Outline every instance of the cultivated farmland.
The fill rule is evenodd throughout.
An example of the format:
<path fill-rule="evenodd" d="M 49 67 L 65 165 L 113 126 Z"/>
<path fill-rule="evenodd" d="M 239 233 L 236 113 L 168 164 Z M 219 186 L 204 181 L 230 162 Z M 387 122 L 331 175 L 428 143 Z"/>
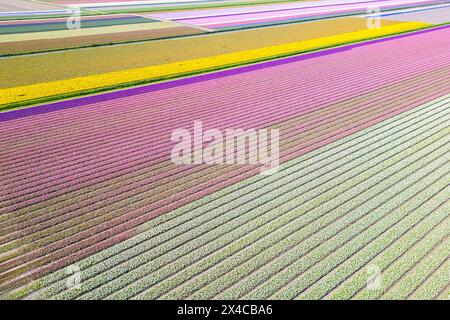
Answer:
<path fill-rule="evenodd" d="M 0 80 L 0 293 L 1 299 L 166 299 L 448 299 L 450 292 L 450 211 L 448 182 L 450 178 L 450 30 L 447 1 L 374 1 L 380 10 L 376 20 L 364 1 L 202 1 L 128 4 L 124 1 L 94 0 L 80 4 L 81 30 L 69 30 L 65 14 L 49 17 L 47 11 L 13 11 L 0 17 L 0 63 L 5 75 Z M 64 11 L 78 1 L 46 1 Z M 68 283 L 70 269 L 81 275 L 75 286 Z"/>

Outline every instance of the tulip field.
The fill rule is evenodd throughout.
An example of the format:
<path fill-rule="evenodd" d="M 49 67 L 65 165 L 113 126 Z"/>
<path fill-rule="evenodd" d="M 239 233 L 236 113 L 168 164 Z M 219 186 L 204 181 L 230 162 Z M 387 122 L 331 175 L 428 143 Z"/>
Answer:
<path fill-rule="evenodd" d="M 151 14 L 151 16 L 163 18 L 208 28 L 218 29 L 244 27 L 259 25 L 264 25 L 278 23 L 285 21 L 301 21 L 327 17 L 343 16 L 356 13 L 366 13 L 368 7 L 366 1 L 321 1 L 317 2 L 299 2 L 253 7 L 253 6 L 241 8 L 230 8 L 187 12 L 182 11 L 173 13 Z M 379 10 L 395 8 L 395 9 L 426 4 L 436 4 L 436 1 L 382 1 L 371 1 L 369 6 L 378 8 Z"/>
<path fill-rule="evenodd" d="M 340 299 L 449 300 L 450 292 L 450 1 L 388 0 L 366 1 L 197 0 L 183 1 L 60 0 L 34 1 L 0 1 L 0 244 L 0 300 L 96 300 L 100 299 L 165 300 L 297 300 Z M 68 21 L 79 23 L 77 30 L 69 28 Z"/>

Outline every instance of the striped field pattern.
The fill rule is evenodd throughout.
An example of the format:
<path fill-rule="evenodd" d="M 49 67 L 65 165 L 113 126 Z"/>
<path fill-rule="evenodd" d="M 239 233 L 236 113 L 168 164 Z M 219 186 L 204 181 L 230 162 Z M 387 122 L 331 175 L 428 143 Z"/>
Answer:
<path fill-rule="evenodd" d="M 48 4 L 42 2 L 22 0 L 0 0 L 0 13 L 5 13 L 21 11 L 49 11 L 61 9 L 61 7 L 56 5 Z"/>
<path fill-rule="evenodd" d="M 79 5 L 83 8 L 91 11 L 107 13 L 132 12 L 141 12 L 175 10 L 188 10 L 204 8 L 216 8 L 242 6 L 246 6 L 277 3 L 280 2 L 303 2 L 312 3 L 316 0 L 311 1 L 301 0 L 140 0 L 136 1 L 132 0 L 119 1 L 97 0 L 47 0 L 45 2 L 62 5 Z"/>
<path fill-rule="evenodd" d="M 450 22 L 450 3 L 439 5 L 423 7 L 402 10 L 397 10 L 388 12 L 380 15 L 382 18 L 386 18 L 391 20 L 400 21 L 416 21 L 432 23 L 439 24 L 446 23 Z"/>
<path fill-rule="evenodd" d="M 288 43 L 276 46 L 265 47 L 252 50 L 241 51 L 218 55 L 213 57 L 209 56 L 202 58 L 140 68 L 102 74 L 97 74 L 87 77 L 66 79 L 47 83 L 40 83 L 28 86 L 0 89 L 0 109 L 7 109 L 49 101 L 111 89 L 164 80 L 232 67 L 255 62 L 273 59 L 298 53 L 312 51 L 344 44 L 387 36 L 414 30 L 430 28 L 429 24 L 408 22 L 383 27 L 376 29 L 368 29 L 313 39 L 301 42 Z M 166 22 L 152 23 L 149 25 L 166 24 Z"/>
<path fill-rule="evenodd" d="M 260 6 L 256 6 L 210 10 L 193 11 L 186 13 L 182 11 L 173 13 L 171 12 L 151 15 L 152 16 L 171 20 L 213 29 L 226 29 L 261 25 L 274 24 L 284 22 L 301 21 L 329 17 L 333 17 L 361 13 L 367 13 L 368 8 L 375 7 L 382 11 L 412 6 L 448 3 L 448 1 L 410 1 L 406 0 L 394 1 L 389 1 L 381 0 L 379 1 L 360 1 L 342 1 L 323 3 L 322 1 L 312 2 L 283 3 L 276 5 Z"/>
<path fill-rule="evenodd" d="M 35 52 L 48 51 L 115 43 L 136 41 L 141 40 L 160 39 L 168 37 L 184 35 L 206 33 L 203 29 L 178 23 L 130 14 L 115 14 L 113 15 L 88 15 L 79 17 L 79 28 L 74 29 L 67 18 L 36 19 L 20 20 L 0 21 L 0 55 L 15 55 Z"/>
<path fill-rule="evenodd" d="M 290 43 L 310 40 L 362 30 L 367 28 L 366 19 L 353 17 L 278 26 L 268 28 L 250 29 L 235 32 L 211 33 L 207 36 L 182 38 L 163 41 L 153 41 L 117 46 L 105 46 L 93 48 L 86 50 L 68 50 L 61 52 L 54 52 L 43 55 L 30 55 L 0 59 L 0 69 L 5 70 L 0 80 L 0 88 L 9 88 L 84 76 L 145 67 L 220 55 L 230 53 L 280 45 Z M 0 48 L 1 52 L 14 52 L 11 44 Z M 43 49 L 47 43 L 41 41 L 32 43 Z M 123 59 L 128 56 L 130 51 L 133 52 L 133 59 Z M 150 51 L 153 59 L 147 59 Z M 56 39 L 61 46 L 61 39 Z M 388 25 L 384 19 L 383 26 Z M 93 41 L 100 36 L 96 35 Z M 398 23 L 393 21 L 390 25 Z"/>
<path fill-rule="evenodd" d="M 63 18 L 56 18 L 54 19 L 43 19 L 20 21 L 0 21 L 0 34 L 10 34 L 31 33 L 47 31 L 66 30 L 68 29 L 67 24 L 67 19 Z M 90 28 L 110 26 L 146 23 L 158 21 L 153 19 L 132 15 L 112 15 L 110 16 L 107 15 L 103 16 L 96 16 L 80 17 L 80 28 Z"/>
<path fill-rule="evenodd" d="M 394 286 L 386 280 L 386 289 L 369 295 L 378 295 L 384 292 L 400 295 L 422 290 L 420 281 L 406 288 L 402 285 L 414 271 L 413 264 L 431 257 L 436 260 L 434 267 L 444 266 L 449 250 L 449 205 L 444 196 L 450 169 L 445 157 L 449 150 L 449 113 L 450 95 L 438 99 L 321 148 L 285 164 L 281 172 L 269 178 L 254 177 L 155 219 L 145 225 L 148 230 L 131 239 L 80 262 L 84 281 L 80 290 L 66 290 L 64 269 L 43 279 L 41 298 L 242 298 L 319 298 L 325 295 L 348 298 L 357 295 L 368 295 L 364 290 L 366 278 L 362 267 L 373 259 L 382 267 L 397 259 L 402 271 L 390 265 L 385 274 L 403 278 Z M 433 272 L 434 268 L 427 268 L 420 279 L 425 279 Z M 287 283 L 296 290 L 288 290 Z"/>
<path fill-rule="evenodd" d="M 450 176 L 450 27 L 446 26 L 420 32 L 167 82 L 13 111 L 0 114 L 0 274 L 0 293 L 12 298 L 63 299 L 344 299 L 408 298 L 446 299 L 449 293 L 450 209 L 448 184 Z M 176 165 L 171 160 L 171 131 L 181 128 L 192 129 L 194 121 L 202 121 L 204 129 L 267 128 L 280 130 L 280 170 L 271 176 L 260 175 L 258 165 Z M 66 267 L 73 264 L 81 269 L 83 282 L 80 287 L 66 288 Z M 367 286 L 367 271 L 374 267 L 381 271 L 382 284 L 373 290 Z"/>

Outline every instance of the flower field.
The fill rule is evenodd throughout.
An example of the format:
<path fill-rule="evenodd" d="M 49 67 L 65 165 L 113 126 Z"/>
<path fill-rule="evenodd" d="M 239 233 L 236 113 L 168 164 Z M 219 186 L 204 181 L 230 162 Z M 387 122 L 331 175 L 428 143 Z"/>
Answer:
<path fill-rule="evenodd" d="M 212 11 L 195 12 L 188 14 L 181 12 L 174 13 L 152 14 L 156 17 L 160 17 L 193 25 L 215 29 L 246 27 L 254 25 L 264 25 L 278 23 L 285 21 L 296 21 L 339 16 L 358 13 L 367 13 L 367 3 L 363 1 L 336 1 L 324 3 L 320 2 L 306 2 L 302 3 L 270 5 L 263 7 L 245 7 L 246 10 L 230 8 L 211 10 Z M 370 5 L 381 10 L 395 9 L 427 4 L 441 4 L 449 1 L 385 1 L 371 1 Z"/>
<path fill-rule="evenodd" d="M 294 24 L 263 28 L 248 29 L 237 32 L 230 32 L 216 33 L 201 37 L 182 37 L 165 41 L 150 41 L 117 46 L 103 46 L 92 48 L 88 50 L 69 50 L 38 55 L 24 55 L 0 60 L 0 68 L 4 71 L 4 75 L 0 79 L 0 88 L 8 88 L 72 78 L 159 65 L 207 57 L 212 57 L 223 54 L 257 49 L 330 36 L 336 36 L 340 34 L 363 30 L 367 29 L 366 19 L 356 17 L 327 20 L 322 20 L 300 24 Z M 388 26 L 400 23 L 395 21 L 383 20 L 381 26 Z M 132 59 L 123 59 L 130 50 L 134 53 Z M 9 45 L 1 47 L 5 50 L 12 50 Z M 148 58 L 148 52 L 152 52 L 151 59 Z M 64 41 L 57 38 L 57 42 Z"/>
<path fill-rule="evenodd" d="M 31 12 L 36 10 L 43 11 L 49 11 L 56 10 L 60 9 L 60 7 L 56 5 L 48 4 L 41 2 L 34 2 L 22 0 L 6 1 L 5 2 L 4 0 L 0 2 L 0 12 L 10 12 L 25 11 L 29 11 Z"/>
<path fill-rule="evenodd" d="M 184 1 L 175 2 L 173 10 L 162 13 L 86 15 L 81 18 L 88 23 L 81 33 L 107 27 L 130 33 L 129 26 L 183 23 L 212 27 L 197 21 L 223 21 L 232 24 L 254 14 L 277 18 L 267 9 L 284 7 L 290 14 L 302 8 L 349 10 L 351 17 L 330 18 L 260 28 L 214 31 L 177 38 L 8 57 L 0 59 L 5 75 L 0 81 L 0 291 L 0 299 L 68 300 L 127 299 L 137 300 L 210 299 L 300 299 L 450 299 L 450 209 L 449 196 L 450 161 L 450 24 L 434 19 L 448 8 L 444 5 L 430 6 L 419 1 L 377 1 L 395 9 L 380 19 L 380 28 L 370 29 L 366 23 L 370 17 L 361 15 L 363 1 L 336 1 L 294 1 L 272 4 L 261 2 L 229 8 L 230 1 L 215 9 L 179 10 Z M 214 148 L 214 157 L 221 153 L 207 137 L 239 129 L 248 133 L 255 129 L 280 132 L 277 142 L 264 151 L 278 157 L 276 170 L 263 175 L 261 157 L 262 136 L 255 145 L 244 139 L 244 162 L 220 162 L 203 162 L 208 154 L 203 150 L 197 163 L 199 147 Z M 64 18 L 0 21 L 0 48 L 12 36 L 60 32 L 64 40 Z M 174 162 L 174 149 L 180 145 L 173 135 L 180 132 L 190 137 L 193 163 Z M 87 10 L 92 6 L 124 8 L 126 1 L 85 1 Z M 80 276 L 74 286 L 69 282 L 72 269 Z M 73 0 L 46 1 L 58 5 L 76 4 Z M 232 161 L 240 153 L 233 136 Z M 197 123 L 202 123 L 200 144 L 196 135 Z M 171 1 L 152 2 L 151 6 L 172 5 Z M 423 20 L 417 19 L 418 10 L 427 10 Z M 207 5 L 215 1 L 198 1 L 200 7 Z M 375 272 L 378 282 L 369 277 Z"/>
<path fill-rule="evenodd" d="M 406 22 L 373 30 L 369 29 L 327 37 L 253 50 L 226 54 L 210 57 L 143 68 L 90 76 L 83 78 L 76 78 L 54 82 L 37 84 L 28 86 L 0 89 L 0 107 L 13 107 L 21 104 L 21 102 L 32 103 L 85 93 L 100 89 L 108 89 L 123 85 L 136 84 L 142 81 L 146 82 L 155 81 L 202 72 L 210 71 L 232 66 L 294 54 L 364 40 L 380 37 L 427 27 L 429 25 L 422 23 L 412 23 Z"/>
<path fill-rule="evenodd" d="M 72 30 L 67 28 L 67 18 L 62 18 L 18 20 L 12 20 L 0 21 L 0 46 L 0 55 L 16 55 L 25 53 L 58 50 L 79 47 L 86 47 L 94 45 L 163 38 L 184 35 L 205 33 L 204 30 L 178 23 L 129 14 L 115 14 L 113 15 L 92 15 L 80 16 L 80 30 Z"/>
<path fill-rule="evenodd" d="M 443 4 L 425 8 L 417 8 L 405 10 L 399 10 L 392 12 L 386 13 L 381 16 L 397 21 L 418 21 L 437 24 L 443 23 L 447 22 L 450 15 L 450 4 L 447 4 Z"/>
<path fill-rule="evenodd" d="M 6 21 L 0 22 L 1 29 L 0 30 L 0 34 L 34 33 L 38 32 L 63 30 L 67 29 L 67 21 L 63 18 L 56 18 L 52 19 L 40 19 L 20 21 Z M 158 20 L 131 15 L 113 15 L 109 16 L 88 16 L 81 18 L 80 23 L 82 28 L 89 28 L 102 27 L 116 25 L 123 25 L 155 22 Z"/>
<path fill-rule="evenodd" d="M 109 13 L 132 12 L 167 11 L 178 10 L 188 10 L 204 8 L 228 7 L 241 6 L 246 6 L 266 4 L 281 2 L 288 2 L 294 0 L 178 0 L 174 1 L 170 0 L 161 1 L 149 0 L 142 0 L 138 1 L 128 0 L 118 0 L 108 1 L 102 0 L 98 1 L 94 0 L 47 0 L 44 1 L 52 4 L 67 5 L 81 4 L 83 9 L 94 10 L 98 12 Z"/>

